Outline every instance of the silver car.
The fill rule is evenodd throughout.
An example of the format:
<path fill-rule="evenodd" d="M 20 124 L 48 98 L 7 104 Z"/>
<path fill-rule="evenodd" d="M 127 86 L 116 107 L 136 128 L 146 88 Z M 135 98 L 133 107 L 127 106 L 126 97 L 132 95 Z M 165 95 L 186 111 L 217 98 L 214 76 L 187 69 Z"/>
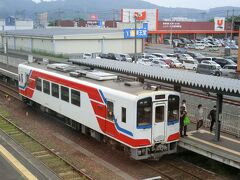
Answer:
<path fill-rule="evenodd" d="M 225 76 L 232 76 L 236 74 L 237 66 L 238 65 L 225 65 L 222 69 L 222 75 Z"/>

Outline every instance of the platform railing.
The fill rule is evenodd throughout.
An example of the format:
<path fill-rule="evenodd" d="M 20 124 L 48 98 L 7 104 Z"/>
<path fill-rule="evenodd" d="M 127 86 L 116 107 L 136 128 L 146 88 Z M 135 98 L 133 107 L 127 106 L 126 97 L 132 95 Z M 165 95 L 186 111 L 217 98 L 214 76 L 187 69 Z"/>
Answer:
<path fill-rule="evenodd" d="M 225 113 L 224 112 L 220 115 L 221 127 L 221 132 L 223 132 L 228 133 L 237 137 L 240 137 L 240 115 L 233 115 L 235 114 Z M 190 104 L 188 104 L 187 108 L 189 117 L 190 117 L 191 122 L 196 123 L 196 119 L 195 116 L 197 109 L 196 110 L 196 105 Z M 212 110 L 210 109 L 205 107 L 203 108 L 204 116 L 204 121 L 203 126 L 207 128 L 211 127 L 210 126 L 211 120 L 207 118 L 209 113 Z"/>

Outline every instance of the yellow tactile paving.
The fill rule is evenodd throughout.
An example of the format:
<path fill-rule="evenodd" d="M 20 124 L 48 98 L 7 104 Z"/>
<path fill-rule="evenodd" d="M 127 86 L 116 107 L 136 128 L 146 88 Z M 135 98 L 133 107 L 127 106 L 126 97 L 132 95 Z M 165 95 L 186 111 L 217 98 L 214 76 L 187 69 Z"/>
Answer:
<path fill-rule="evenodd" d="M 37 180 L 37 178 L 27 169 L 10 153 L 1 145 L 0 146 L 0 154 L 2 154 L 5 159 L 12 164 L 12 165 L 25 179 L 32 180 Z"/>

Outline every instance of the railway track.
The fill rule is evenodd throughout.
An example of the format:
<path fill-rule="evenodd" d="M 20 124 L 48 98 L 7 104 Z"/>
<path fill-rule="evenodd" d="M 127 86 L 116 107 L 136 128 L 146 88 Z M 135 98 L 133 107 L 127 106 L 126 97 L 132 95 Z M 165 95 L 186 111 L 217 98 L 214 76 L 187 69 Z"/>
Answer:
<path fill-rule="evenodd" d="M 5 117 L 4 115 L 0 114 L 0 129 L 7 135 L 29 152 L 35 157 L 40 160 L 43 164 L 51 169 L 60 179 L 76 180 L 89 179 L 93 179 L 83 172 L 79 170 L 73 165 L 61 157 L 52 149 L 50 149 L 31 136 L 25 132 L 20 128 Z"/>
<path fill-rule="evenodd" d="M 18 91 L 16 87 L 15 88 L 11 86 L 10 86 L 7 84 L 1 81 L 0 82 L 0 92 L 1 92 L 5 95 L 12 97 L 14 97 L 16 99 L 20 100 L 20 97 L 18 95 Z"/>
<path fill-rule="evenodd" d="M 146 166 L 156 172 L 160 174 L 162 179 L 179 180 L 187 179 L 188 180 L 202 180 L 209 179 L 212 175 L 214 179 L 214 173 L 211 173 L 192 164 L 179 159 L 178 158 L 173 160 L 172 158 L 170 159 L 164 159 L 164 157 L 161 161 L 161 163 L 157 162 L 145 162 Z"/>

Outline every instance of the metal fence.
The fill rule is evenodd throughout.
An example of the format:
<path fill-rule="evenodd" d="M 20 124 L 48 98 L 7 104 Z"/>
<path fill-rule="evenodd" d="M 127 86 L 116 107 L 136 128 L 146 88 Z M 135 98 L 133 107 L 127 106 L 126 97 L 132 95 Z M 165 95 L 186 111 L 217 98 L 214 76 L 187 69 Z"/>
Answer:
<path fill-rule="evenodd" d="M 236 115 L 228 113 L 224 113 L 220 114 L 221 127 L 221 131 L 224 132 L 231 134 L 237 137 L 240 137 L 240 115 Z M 190 116 L 191 122 L 196 123 L 196 120 L 195 115 L 197 110 L 196 105 L 190 104 L 189 103 L 187 107 L 189 118 Z M 211 120 L 207 118 L 209 113 L 212 110 L 210 109 L 205 107 L 203 108 L 204 114 L 204 121 L 203 126 L 208 128 L 210 125 Z"/>

